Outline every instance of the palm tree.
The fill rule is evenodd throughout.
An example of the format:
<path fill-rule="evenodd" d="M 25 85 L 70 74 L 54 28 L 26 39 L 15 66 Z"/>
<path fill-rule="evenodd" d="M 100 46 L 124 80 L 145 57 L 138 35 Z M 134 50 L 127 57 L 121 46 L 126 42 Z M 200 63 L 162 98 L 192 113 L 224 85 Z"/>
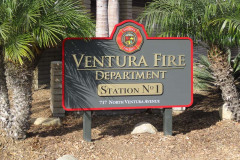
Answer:
<path fill-rule="evenodd" d="M 0 54 L 0 77 L 1 77 L 0 80 L 0 117 L 1 127 L 3 128 L 7 128 L 9 119 L 9 114 L 10 116 L 9 109 L 9 104 L 8 93 L 8 89 L 6 83 L 5 69 L 4 66 L 3 56 Z M 2 52 L 2 50 L 0 50 L 0 52 L 1 54 Z"/>
<path fill-rule="evenodd" d="M 42 49 L 56 46 L 64 37 L 91 37 L 94 33 L 94 25 L 89 17 L 82 7 L 80 2 L 73 0 L 0 0 L 0 27 L 7 26 L 5 30 L 0 28 L 0 39 L 1 41 L 0 46 L 2 50 L 1 54 L 7 63 L 6 67 L 9 83 L 13 91 L 13 106 L 9 112 L 9 105 L 7 100 L 4 96 L 7 95 L 6 85 L 4 77 L 4 68 L 1 67 L 3 63 L 0 61 L 0 71 L 1 76 L 0 87 L 3 88 L 4 94 L 0 99 L 5 98 L 6 100 L 4 104 L 0 103 L 1 118 L 8 127 L 6 129 L 10 136 L 16 139 L 21 139 L 26 137 L 26 132 L 29 126 L 28 123 L 30 112 L 32 96 L 32 92 L 31 88 L 32 84 L 32 73 L 34 65 L 34 58 L 40 54 Z M 3 113 L 8 114 L 7 119 Z"/>
<path fill-rule="evenodd" d="M 14 3 L 9 3 L 11 2 L 5 3 L 1 2 L 0 5 L 0 117 L 1 127 L 5 129 L 9 128 L 10 124 L 9 118 L 11 117 L 10 114 L 10 107 L 8 95 L 8 90 L 6 82 L 5 68 L 4 65 L 4 48 L 5 42 L 8 38 L 8 35 L 11 29 L 10 25 L 10 21 L 9 21 L 12 17 L 12 15 L 6 10 L 10 7 L 8 6 L 14 6 Z"/>
<path fill-rule="evenodd" d="M 96 37 L 106 37 L 110 36 L 115 25 L 119 23 L 119 1 L 117 0 L 97 0 L 96 3 Z"/>
<path fill-rule="evenodd" d="M 108 16 L 109 32 L 109 36 L 111 35 L 115 25 L 119 23 L 119 4 L 118 0 L 109 0 L 108 3 Z"/>
<path fill-rule="evenodd" d="M 138 19 L 141 21 L 145 20 L 147 29 L 149 34 L 155 33 L 159 36 L 166 37 L 170 37 L 174 36 L 181 37 L 185 36 L 190 37 L 194 40 L 195 43 L 199 43 L 208 48 L 208 58 L 211 64 L 210 67 L 216 80 L 216 83 L 220 88 L 222 92 L 222 97 L 225 103 L 224 106 L 233 113 L 233 119 L 240 121 L 240 106 L 239 97 L 232 74 L 232 68 L 228 62 L 228 57 L 227 48 L 238 45 L 240 40 L 239 28 L 233 31 L 228 31 L 226 25 L 228 21 L 224 20 L 235 18 L 237 16 L 239 21 L 240 7 L 240 0 L 193 0 L 189 1 L 183 0 L 155 0 L 149 3 L 145 10 Z"/>
<path fill-rule="evenodd" d="M 108 27 L 108 0 L 96 0 L 96 37 L 108 37 L 109 32 Z"/>

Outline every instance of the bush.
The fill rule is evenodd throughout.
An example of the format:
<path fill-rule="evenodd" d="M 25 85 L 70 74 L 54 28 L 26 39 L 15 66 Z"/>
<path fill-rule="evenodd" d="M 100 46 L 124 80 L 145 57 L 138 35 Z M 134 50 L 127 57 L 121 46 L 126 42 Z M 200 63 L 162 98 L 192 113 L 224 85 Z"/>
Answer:
<path fill-rule="evenodd" d="M 219 89 L 219 86 L 217 86 L 215 78 L 213 74 L 213 72 L 210 67 L 211 64 L 210 63 L 207 56 L 203 55 L 202 54 L 199 58 L 199 59 L 194 65 L 194 89 L 197 90 L 208 91 L 210 92 L 215 91 Z M 234 77 L 234 81 L 237 86 L 238 86 L 240 75 L 240 52 L 232 61 L 231 58 L 231 52 L 232 51 L 228 50 L 228 61 L 231 65 L 233 69 L 232 74 Z"/>

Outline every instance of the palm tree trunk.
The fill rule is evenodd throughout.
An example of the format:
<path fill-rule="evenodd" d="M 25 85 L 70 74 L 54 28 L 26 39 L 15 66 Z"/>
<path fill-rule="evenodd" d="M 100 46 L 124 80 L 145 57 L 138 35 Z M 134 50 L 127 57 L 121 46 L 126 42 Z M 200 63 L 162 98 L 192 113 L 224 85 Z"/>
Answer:
<path fill-rule="evenodd" d="M 208 52 L 208 57 L 211 63 L 211 69 L 213 70 L 213 74 L 216 80 L 217 84 L 220 88 L 222 92 L 222 97 L 224 101 L 224 106 L 226 106 L 228 110 L 232 112 L 232 119 L 239 121 L 240 121 L 240 108 L 239 95 L 237 91 L 236 85 L 234 83 L 234 78 L 232 74 L 233 69 L 232 68 L 228 61 L 228 54 L 220 50 L 217 46 L 213 46 Z"/>
<path fill-rule="evenodd" d="M 26 138 L 26 133 L 29 128 L 29 124 L 28 122 L 30 117 L 30 113 L 32 98 L 32 68 L 27 66 L 21 65 L 17 65 L 10 63 L 7 66 L 7 70 L 9 78 L 9 83 L 11 88 L 13 92 L 12 102 L 13 106 L 11 109 L 11 116 L 12 114 L 11 123 L 12 123 L 11 127 L 8 132 L 8 133 L 12 138 L 17 139 L 22 139 Z"/>
<path fill-rule="evenodd" d="M 108 0 L 97 0 L 96 3 L 96 11 L 97 9 L 96 14 L 96 37 L 108 37 L 108 32 L 109 34 L 108 29 Z"/>
<path fill-rule="evenodd" d="M 119 4 L 118 0 L 109 0 L 108 3 L 108 16 L 109 32 L 109 36 L 111 35 L 115 25 L 119 23 Z"/>
<path fill-rule="evenodd" d="M 9 126 L 10 108 L 8 94 L 8 90 L 6 82 L 5 70 L 4 65 L 4 60 L 2 55 L 0 55 L 0 116 L 1 124 L 2 128 L 7 130 L 7 129 Z M 1 53 L 1 49 L 0 51 Z"/>

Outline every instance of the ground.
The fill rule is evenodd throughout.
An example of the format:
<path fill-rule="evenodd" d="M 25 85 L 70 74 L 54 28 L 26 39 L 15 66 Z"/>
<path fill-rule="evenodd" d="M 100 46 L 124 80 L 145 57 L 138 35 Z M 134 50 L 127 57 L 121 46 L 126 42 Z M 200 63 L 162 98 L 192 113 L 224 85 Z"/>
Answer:
<path fill-rule="evenodd" d="M 194 104 L 184 112 L 173 117 L 173 136 L 164 136 L 162 130 L 162 115 L 148 112 L 144 112 L 133 115 L 105 116 L 93 116 L 92 136 L 93 140 L 91 143 L 83 141 L 82 119 L 81 115 L 74 113 L 67 113 L 66 117 L 61 119 L 63 124 L 61 127 L 52 127 L 34 126 L 33 124 L 28 132 L 28 138 L 20 141 L 14 141 L 4 136 L 4 132 L 0 132 L 0 157 L 4 160 L 13 160 L 17 159 L 26 160 L 54 160 L 66 154 L 70 154 L 79 159 L 90 159 L 88 160 L 103 159 L 107 160 L 110 159 L 138 159 L 136 160 L 144 159 L 148 160 L 153 159 L 167 160 L 174 159 L 203 160 L 212 159 L 216 160 L 229 159 L 239 159 L 240 155 L 240 124 L 232 121 L 220 121 L 218 113 L 218 107 L 222 105 L 221 97 L 217 95 L 198 94 L 194 94 Z M 50 96 L 49 90 L 45 89 L 34 92 L 33 99 L 32 118 L 43 117 L 51 117 L 49 98 Z M 134 125 L 142 121 L 149 122 L 155 126 L 160 131 L 156 134 L 148 134 L 130 135 Z"/>

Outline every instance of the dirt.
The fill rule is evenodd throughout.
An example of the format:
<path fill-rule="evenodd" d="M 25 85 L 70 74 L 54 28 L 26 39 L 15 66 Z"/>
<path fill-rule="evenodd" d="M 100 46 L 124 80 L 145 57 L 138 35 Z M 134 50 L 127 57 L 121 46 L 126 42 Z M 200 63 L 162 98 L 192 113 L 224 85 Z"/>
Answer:
<path fill-rule="evenodd" d="M 93 116 L 92 137 L 93 141 L 89 143 L 83 140 L 82 120 L 82 116 L 72 112 L 68 112 L 62 120 L 63 125 L 60 127 L 52 127 L 36 126 L 32 125 L 28 132 L 28 138 L 24 140 L 16 141 L 10 139 L 5 136 L 4 132 L 0 132 L 0 157 L 4 160 L 13 160 L 17 159 L 26 160 L 38 160 L 42 159 L 51 160 L 56 159 L 66 154 L 70 154 L 79 159 L 87 159 L 91 160 L 100 159 L 135 159 L 139 160 L 144 159 L 148 160 L 153 159 L 167 160 L 171 159 L 204 160 L 240 159 L 240 124 L 232 121 L 220 121 L 218 113 L 218 107 L 222 105 L 222 101 L 220 96 L 215 94 L 213 95 L 199 94 L 194 94 L 194 104 L 184 112 L 173 116 L 173 136 L 164 136 L 162 130 L 162 115 L 149 112 L 144 112 L 132 115 L 104 116 Z M 44 117 L 50 117 L 51 115 L 49 98 L 50 96 L 49 90 L 45 89 L 34 92 L 33 99 L 34 97 L 31 118 Z M 143 121 L 150 122 L 160 131 L 156 134 L 145 134 L 131 135 L 130 133 L 133 129 L 134 125 Z"/>

